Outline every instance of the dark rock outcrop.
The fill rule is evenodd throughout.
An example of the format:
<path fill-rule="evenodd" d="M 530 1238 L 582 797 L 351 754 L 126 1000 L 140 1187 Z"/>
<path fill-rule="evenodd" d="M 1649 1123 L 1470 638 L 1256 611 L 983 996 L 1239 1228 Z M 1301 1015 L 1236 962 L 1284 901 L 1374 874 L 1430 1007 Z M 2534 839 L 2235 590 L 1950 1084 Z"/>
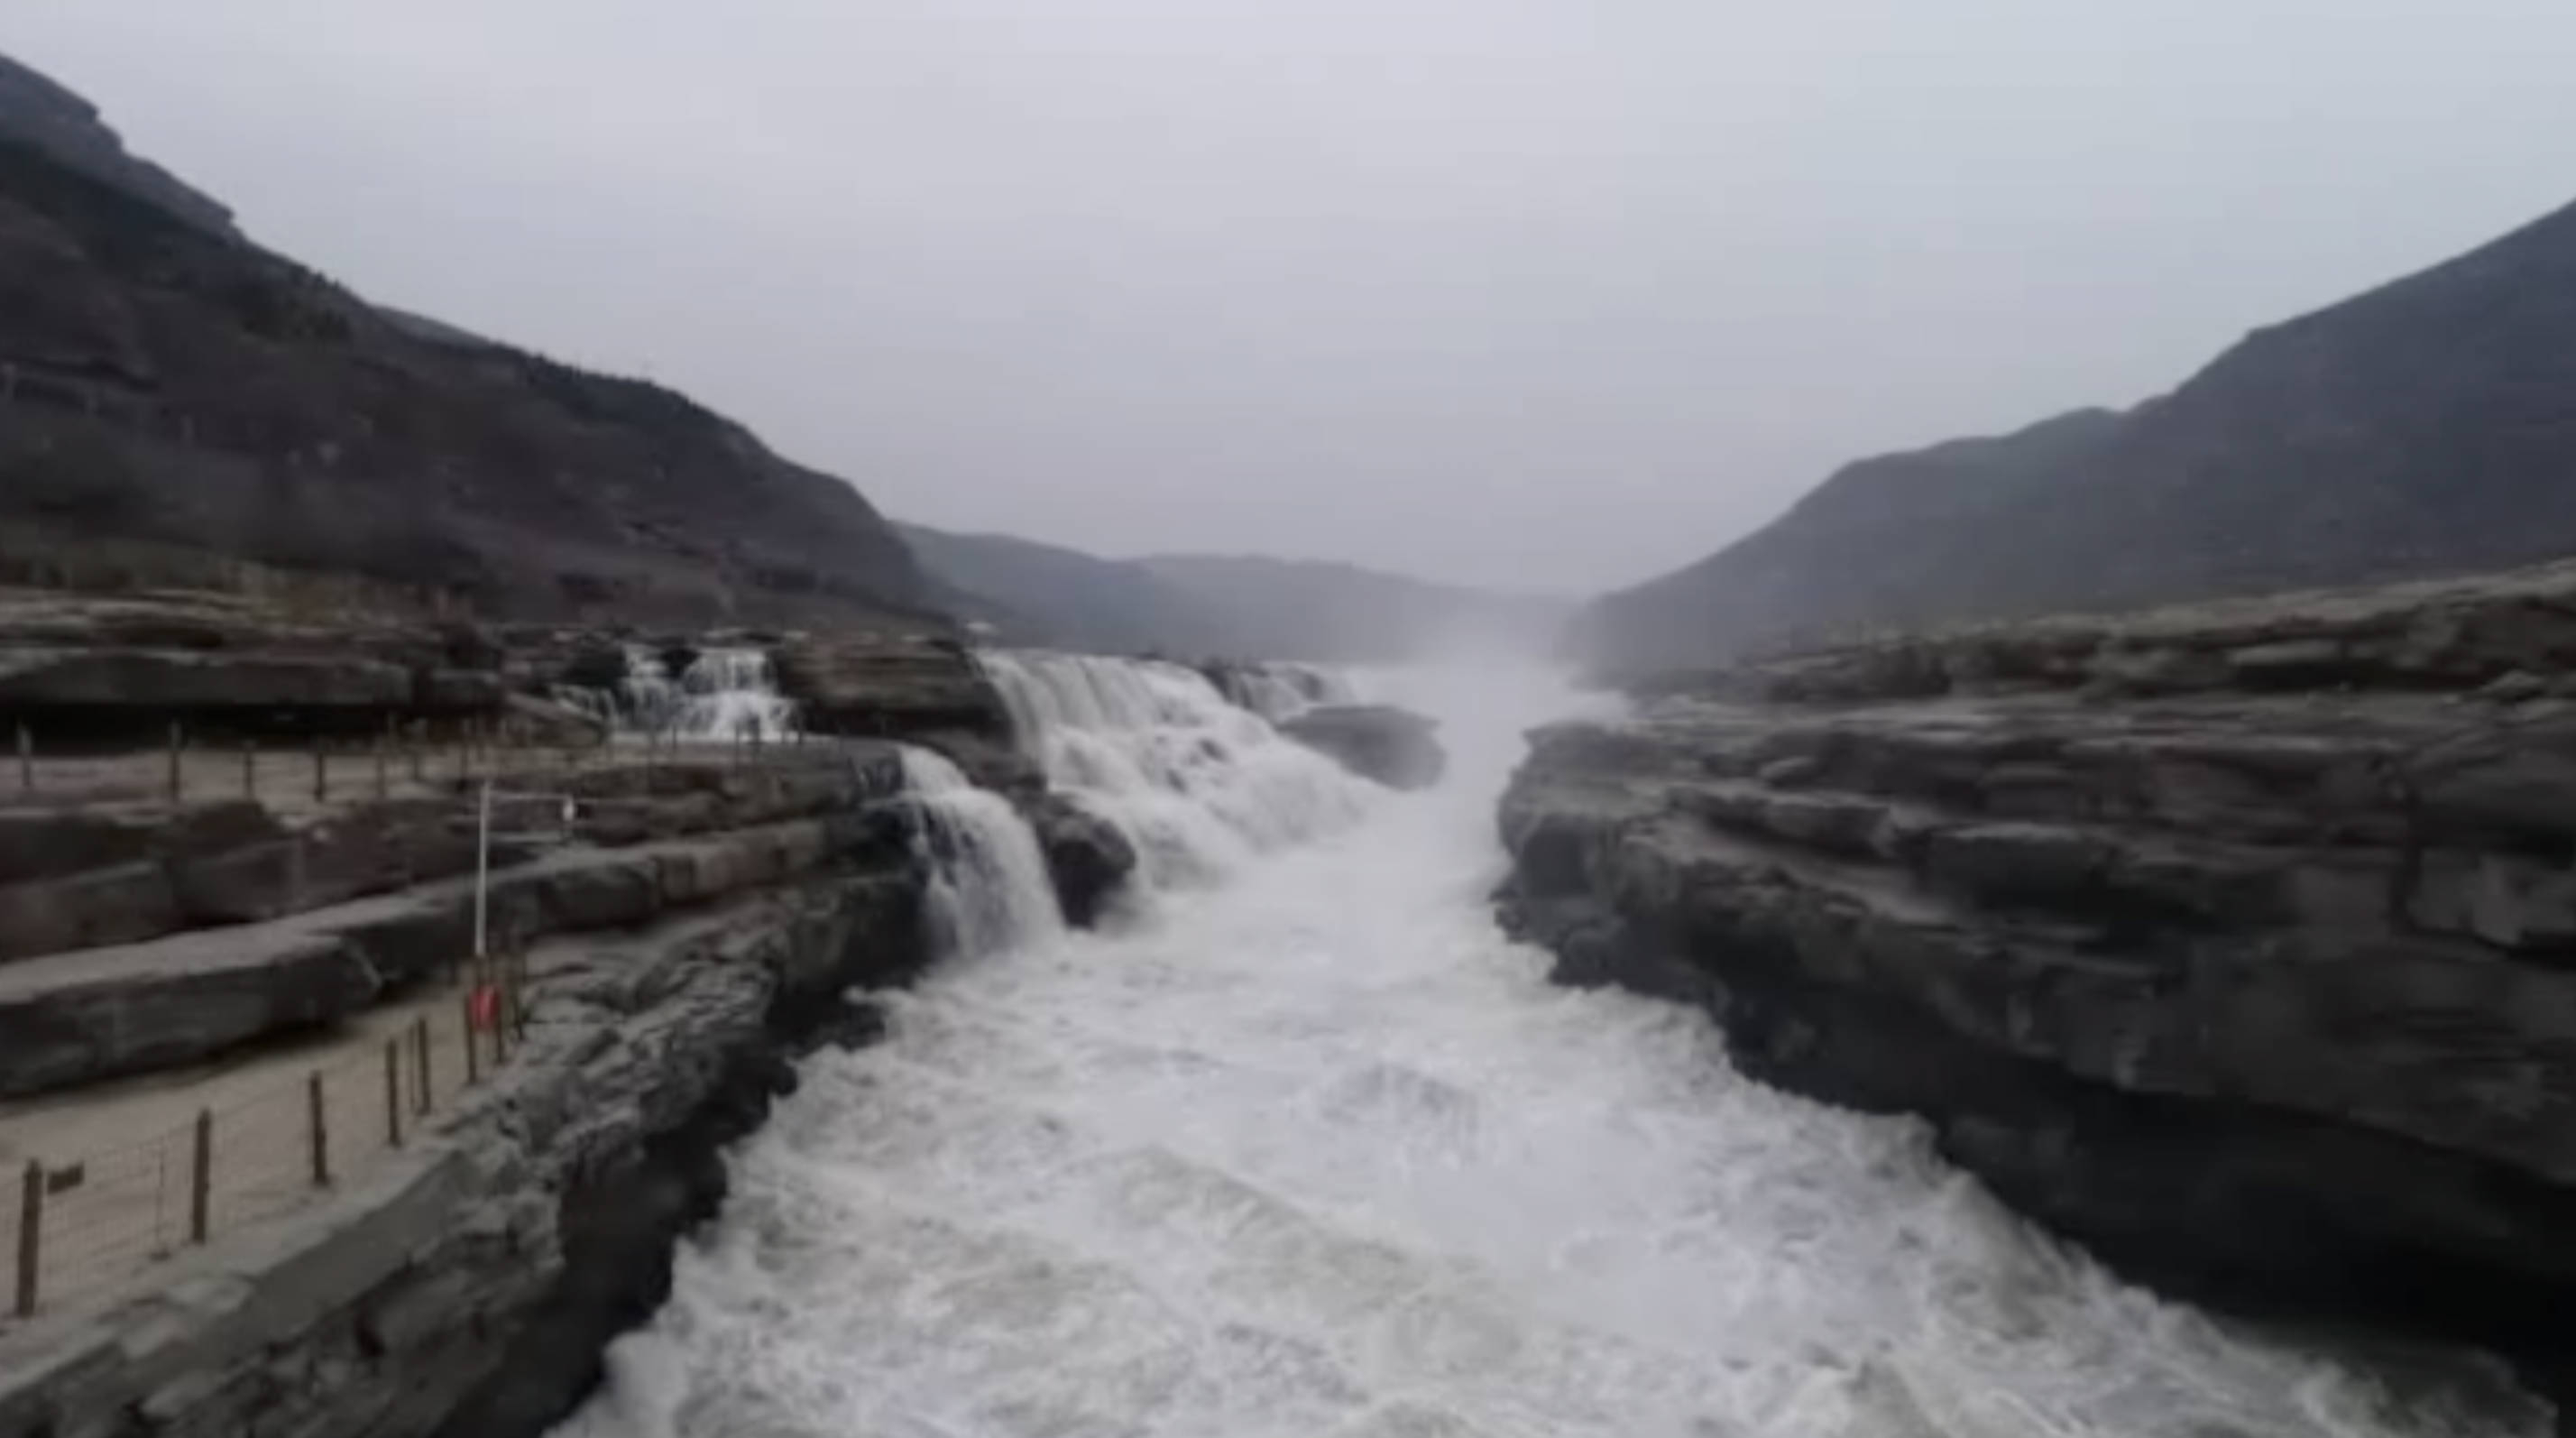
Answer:
<path fill-rule="evenodd" d="M 1317 707 L 1279 722 L 1281 733 L 1336 760 L 1351 772 L 1395 789 L 1421 789 L 1436 783 L 1445 771 L 1446 754 L 1433 736 L 1437 722 L 1391 705 Z"/>
<path fill-rule="evenodd" d="M 1035 796 L 1021 806 L 1039 841 L 1063 913 L 1068 922 L 1087 927 L 1095 924 L 1124 887 L 1139 861 L 1134 845 L 1116 826 L 1088 811 L 1067 795 L 1050 792 Z"/>
<path fill-rule="evenodd" d="M 962 646 L 940 640 L 887 638 L 872 635 L 794 636 L 771 651 L 780 692 L 796 702 L 809 731 L 873 737 L 960 733 L 1007 741 L 1011 721 L 997 693 Z"/>
<path fill-rule="evenodd" d="M 2125 413 L 2080 411 L 2010 434 L 1864 460 L 1839 471 L 1778 521 L 1693 566 L 1601 600 L 1577 618 L 1573 642 L 1585 659 L 1618 672 L 1714 660 L 1888 628 L 2405 578 L 2535 562 L 2576 551 L 2576 433 L 2566 403 L 2576 372 L 2576 206 L 2450 261 L 2318 312 L 2255 332 L 2172 393 Z"/>
<path fill-rule="evenodd" d="M 588 743 L 602 737 L 595 718 L 560 711 L 535 695 L 515 693 L 502 646 L 473 625 L 354 605 L 329 612 L 205 593 L 107 597 L 0 588 L 0 728 L 26 724 L 45 753 L 164 746 L 175 723 L 190 743 L 324 736 L 363 742 L 505 724 L 520 738 L 543 732 L 550 741 Z"/>
<path fill-rule="evenodd" d="M 1927 1117 L 1944 1153 L 2018 1207 L 2147 1280 L 2247 1310 L 2299 1313 L 2489 1344 L 2515 1355 L 2544 1386 L 2566 1391 L 2559 1316 L 2576 1292 L 2576 826 L 2576 707 L 2548 696 L 2575 663 L 2559 572 L 2471 585 L 1889 642 L 1677 680 L 1631 719 L 1542 730 L 1501 817 L 1516 869 L 1502 897 L 1509 924 L 1557 953 L 1563 980 L 1617 983 L 1707 1006 L 1749 1075 L 1842 1105 Z"/>

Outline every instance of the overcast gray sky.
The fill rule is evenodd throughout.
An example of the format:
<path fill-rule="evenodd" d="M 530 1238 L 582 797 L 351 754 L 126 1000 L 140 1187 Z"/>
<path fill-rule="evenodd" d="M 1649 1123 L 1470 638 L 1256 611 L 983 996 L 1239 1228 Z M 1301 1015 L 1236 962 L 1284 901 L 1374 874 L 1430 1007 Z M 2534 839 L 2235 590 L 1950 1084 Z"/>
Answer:
<path fill-rule="evenodd" d="M 2576 197 L 2576 6 L 2552 0 L 762 0 L 8 0 L 5 47 L 100 102 L 133 144 L 234 205 L 253 234 L 374 296 L 593 366 L 653 375 L 749 422 L 790 455 L 847 476 L 893 514 L 1124 553 L 1204 549 L 1340 558 L 1464 581 L 1579 590 L 1629 583 L 1701 555 L 1766 519 L 1843 460 L 2166 390 L 2244 331 L 2447 256 Z"/>

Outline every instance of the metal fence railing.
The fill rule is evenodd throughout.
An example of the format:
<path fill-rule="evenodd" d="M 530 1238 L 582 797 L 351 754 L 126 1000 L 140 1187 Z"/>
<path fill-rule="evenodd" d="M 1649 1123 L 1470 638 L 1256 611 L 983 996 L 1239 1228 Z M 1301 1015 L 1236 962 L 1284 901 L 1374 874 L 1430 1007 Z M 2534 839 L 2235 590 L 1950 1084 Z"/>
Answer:
<path fill-rule="evenodd" d="M 403 1147 L 514 1053 L 523 1032 L 524 956 L 462 961 L 448 984 L 351 1017 L 342 1031 L 313 1040 L 310 1061 L 269 1053 L 135 1091 L 80 1097 L 51 1123 L 23 1108 L 0 1117 L 0 1328 L 127 1281 L 160 1260 L 305 1204 L 361 1177 Z M 415 730 L 334 749 L 317 742 L 300 749 L 199 746 L 174 728 L 166 752 L 49 755 L 29 726 L 9 725 L 0 746 L 0 808 L 24 799 L 51 805 L 250 797 L 276 812 L 425 796 L 466 802 L 458 817 L 515 846 L 576 841 L 593 814 L 656 802 L 648 797 L 579 793 L 585 773 L 604 768 L 717 763 L 734 768 L 836 760 L 845 751 L 815 735 L 685 742 L 670 734 L 587 748 L 532 743 L 500 726 L 463 732 L 442 747 Z M 25 956 L 0 941 L 0 961 L 144 936 L 208 919 L 192 913 L 155 928 L 128 914 L 130 933 L 37 943 L 60 935 L 21 934 Z M 319 900 L 290 863 L 281 890 L 288 913 Z M 300 856 L 301 835 L 231 852 Z M 478 884 L 478 949 L 484 932 Z"/>
<path fill-rule="evenodd" d="M 749 728 L 734 734 L 686 736 L 671 730 L 553 741 L 527 727 L 505 722 L 396 724 L 373 736 L 268 741 L 195 733 L 173 723 L 155 746 L 101 750 L 40 731 L 28 721 L 0 724 L 0 804 L 33 803 L 66 806 L 151 800 L 174 803 L 248 799 L 286 815 L 333 810 L 419 795 L 452 793 L 480 782 L 581 774 L 598 768 L 717 762 L 741 766 L 793 759 L 827 739 L 799 729 L 776 735 Z"/>
<path fill-rule="evenodd" d="M 524 1034 L 524 959 L 514 956 L 459 970 L 454 983 L 367 1015 L 312 1065 L 260 1062 L 256 1085 L 207 1103 L 186 1119 L 133 1141 L 88 1151 L 32 1156 L 0 1186 L 0 1240 L 10 1244 L 10 1285 L 0 1321 L 29 1318 L 54 1305 L 113 1287 L 180 1251 L 306 1204 L 365 1174 L 408 1144 L 511 1058 Z"/>

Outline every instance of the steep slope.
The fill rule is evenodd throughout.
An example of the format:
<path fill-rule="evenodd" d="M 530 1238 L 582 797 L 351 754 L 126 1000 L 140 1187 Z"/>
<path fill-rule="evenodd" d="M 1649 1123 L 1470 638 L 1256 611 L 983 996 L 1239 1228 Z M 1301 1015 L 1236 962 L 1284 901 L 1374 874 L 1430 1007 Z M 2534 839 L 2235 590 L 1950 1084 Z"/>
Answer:
<path fill-rule="evenodd" d="M 230 210 L 153 163 L 131 154 L 94 105 L 52 79 L 5 56 L 0 56 L 0 134 L 37 148 L 56 161 L 149 202 L 214 236 L 239 238 Z"/>
<path fill-rule="evenodd" d="M 2444 573 L 2526 562 L 2576 551 L 2576 344 L 2576 206 L 2454 260 L 2330 308 L 2251 335 L 2172 394 L 2124 415 L 2084 411 L 2008 436 L 1867 460 L 1839 472 L 1772 526 L 1687 569 L 1601 600 L 1579 617 L 1571 638 L 1585 656 L 1617 668 L 1690 662 L 1865 630 Z"/>
<path fill-rule="evenodd" d="M 489 613 L 677 620 L 921 616 L 928 593 L 907 549 L 853 488 L 774 456 L 743 428 L 655 385 L 588 374 L 510 349 L 430 342 L 311 272 L 217 230 L 128 177 L 106 181 L 0 123 L 0 480 L 0 579 L 119 583 L 220 582 L 242 562 L 361 581 Z"/>

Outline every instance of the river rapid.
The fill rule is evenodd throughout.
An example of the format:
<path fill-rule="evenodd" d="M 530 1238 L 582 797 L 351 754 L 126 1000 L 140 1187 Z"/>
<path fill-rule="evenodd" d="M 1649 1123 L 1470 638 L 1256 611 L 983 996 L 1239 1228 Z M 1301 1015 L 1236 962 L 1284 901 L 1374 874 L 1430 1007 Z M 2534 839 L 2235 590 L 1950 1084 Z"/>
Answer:
<path fill-rule="evenodd" d="M 1533 1438 L 1543 1435 L 1698 1438 L 2426 1437 L 2547 1430 L 2481 1363 L 2450 1363 L 2401 1387 L 2122 1285 L 2020 1222 L 1932 1155 L 1917 1124 L 1851 1116 L 1740 1079 L 1700 1015 L 1630 995 L 1552 988 L 1546 957 L 1499 934 L 1487 898 L 1501 873 L 1493 807 L 1528 725 L 1590 704 L 1540 674 L 1429 671 L 1368 677 L 1366 691 L 1440 716 L 1453 763 L 1438 790 L 1400 797 L 1352 780 L 1185 672 L 1119 662 L 1001 655 L 991 666 L 1054 779 L 1128 831 L 1145 855 L 1146 892 L 1100 934 L 1054 923 L 1008 811 L 937 786 L 946 927 L 966 949 L 887 1004 L 892 1032 L 879 1046 L 808 1059 L 801 1089 L 731 1158 L 734 1190 L 719 1219 L 679 1253 L 674 1297 L 650 1325 L 615 1345 L 606 1387 L 559 1431 L 568 1438 Z"/>

